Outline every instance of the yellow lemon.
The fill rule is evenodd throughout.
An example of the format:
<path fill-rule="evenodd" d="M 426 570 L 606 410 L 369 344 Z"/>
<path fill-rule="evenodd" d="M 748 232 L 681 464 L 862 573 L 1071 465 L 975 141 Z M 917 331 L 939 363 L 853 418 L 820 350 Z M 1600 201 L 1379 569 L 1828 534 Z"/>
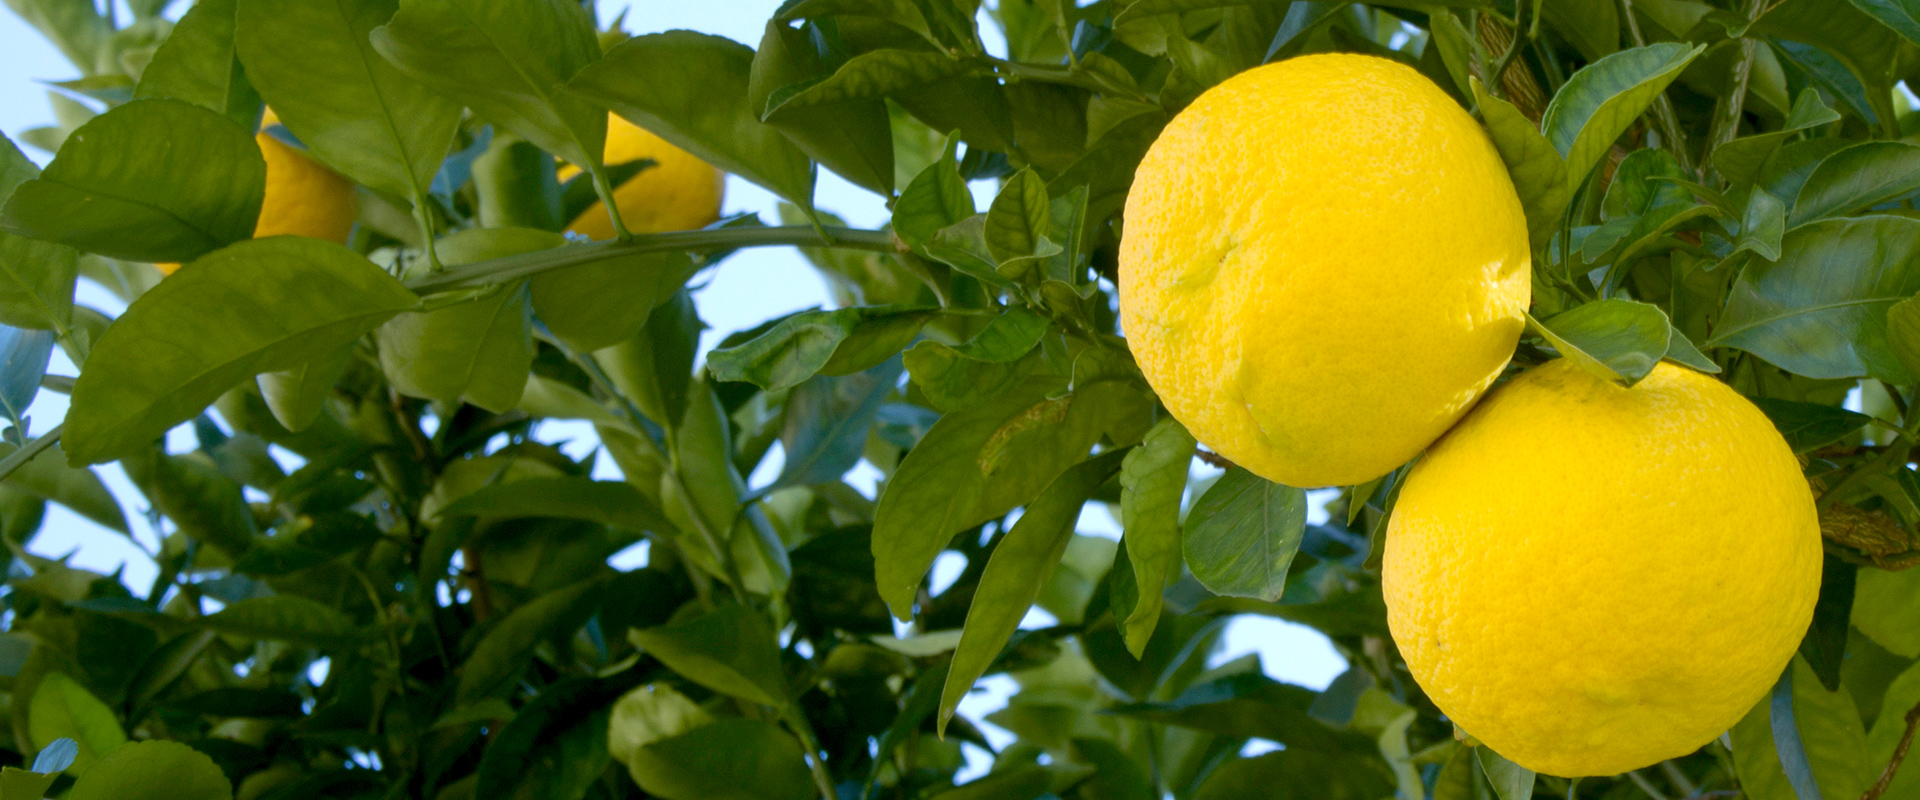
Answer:
<path fill-rule="evenodd" d="M 1202 443 L 1264 478 L 1297 487 L 1355 484 L 1380 476 L 1413 457 L 1462 415 L 1505 366 L 1523 326 L 1531 289 L 1529 244 L 1523 211 L 1501 160 L 1481 127 L 1447 94 L 1411 68 L 1376 57 L 1328 53 L 1298 58 L 1243 72 L 1205 92 L 1166 127 L 1140 164 L 1127 199 L 1119 260 L 1120 319 L 1140 366 L 1167 407 Z"/>
<path fill-rule="evenodd" d="M 1568 777 L 1617 774 L 1692 752 L 1730 728 L 1769 690 L 1793 655 L 1810 622 L 1820 583 L 1822 547 L 1814 502 L 1794 455 L 1765 415 L 1724 383 L 1666 362 L 1630 389 L 1600 380 L 1563 358 L 1526 372 L 1493 392 L 1414 466 L 1397 500 L 1385 544 L 1383 584 L 1391 632 L 1414 677 L 1449 718 L 1495 751 L 1535 771 Z"/>
<path fill-rule="evenodd" d="M 615 188 L 613 194 L 625 225 L 631 233 L 646 233 L 696 229 L 716 221 L 724 194 L 725 174 L 696 157 L 616 115 L 610 114 L 603 160 L 609 166 L 650 158 L 654 163 Z M 616 235 L 603 201 L 595 203 L 571 222 L 566 230 L 597 240 L 611 239 Z M 579 173 L 578 167 L 568 166 L 561 170 L 559 177 L 564 181 Z"/>
<path fill-rule="evenodd" d="M 352 182 L 306 156 L 302 151 L 263 131 L 255 135 L 266 164 L 265 195 L 253 235 L 257 238 L 276 235 L 297 235 L 344 243 L 357 217 Z M 179 269 L 179 263 L 156 264 L 164 275 Z M 264 126 L 274 124 L 278 118 L 269 109 L 263 121 Z"/>

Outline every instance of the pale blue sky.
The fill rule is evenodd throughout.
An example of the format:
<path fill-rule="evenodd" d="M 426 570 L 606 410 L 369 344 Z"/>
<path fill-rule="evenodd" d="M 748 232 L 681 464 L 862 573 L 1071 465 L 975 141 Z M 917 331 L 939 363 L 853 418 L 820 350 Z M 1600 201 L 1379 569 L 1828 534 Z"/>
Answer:
<path fill-rule="evenodd" d="M 830 303 L 825 285 L 792 248 L 745 249 L 696 280 L 706 282 L 696 299 L 702 317 L 711 327 L 702 342 L 708 347 L 726 334 L 774 316 Z M 0 130 L 10 136 L 52 120 L 42 80 L 62 80 L 76 76 L 58 52 L 18 18 L 0 11 Z M 137 543 L 95 526 L 60 507 L 50 506 L 46 526 L 29 546 L 34 552 L 53 557 L 71 554 L 74 565 L 106 572 L 122 569 L 129 584 L 143 593 L 157 570 L 148 555 L 158 544 L 141 508 L 127 508 Z M 1346 666 L 1324 637 L 1303 627 L 1269 619 L 1246 617 L 1231 624 L 1219 662 L 1249 652 L 1260 652 L 1268 673 L 1280 679 L 1321 688 Z M 602 3 L 602 19 L 609 20 L 627 6 L 626 29 L 637 34 L 684 28 L 726 36 L 756 46 L 765 21 L 781 3 L 776 0 L 615 0 Z M 878 227 L 889 218 L 883 199 L 823 171 L 815 203 L 860 227 Z M 725 212 L 755 211 L 769 221 L 777 219 L 773 195 L 737 178 L 728 179 Z M 982 689 L 962 707 L 974 719 L 1002 705 L 1012 682 L 1003 676 L 985 681 Z M 566 448 L 578 456 L 592 451 L 596 444 L 588 426 L 550 423 L 540 430 L 544 439 L 572 441 Z M 36 430 L 48 428 L 65 414 L 65 396 L 43 391 L 30 410 Z M 1082 519 L 1082 532 L 1115 537 L 1118 531 L 1108 514 L 1091 507 Z M 113 315 L 122 310 L 109 294 L 83 282 L 80 299 Z M 123 503 L 139 497 L 115 465 L 100 469 Z M 56 351 L 53 373 L 72 375 L 74 366 Z M 951 559 L 935 569 L 937 582 L 959 569 Z M 975 185 L 980 208 L 991 200 L 992 185 Z M 617 479 L 618 472 L 602 457 L 597 475 Z M 180 446 L 192 447 L 191 433 L 175 431 Z M 630 565 L 644 554 L 628 553 L 614 563 Z M 983 33 L 995 40 L 994 31 L 983 15 Z M 44 164 L 47 154 L 22 148 Z M 988 41 L 990 49 L 1004 49 L 998 41 Z M 865 480 L 855 482 L 871 486 L 872 470 Z"/>

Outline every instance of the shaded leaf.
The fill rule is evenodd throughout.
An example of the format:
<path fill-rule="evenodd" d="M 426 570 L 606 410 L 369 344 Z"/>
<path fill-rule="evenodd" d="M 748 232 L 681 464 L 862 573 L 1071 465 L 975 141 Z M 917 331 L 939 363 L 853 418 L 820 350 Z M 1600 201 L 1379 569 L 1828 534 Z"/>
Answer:
<path fill-rule="evenodd" d="M 127 742 L 127 737 L 113 711 L 84 687 L 62 672 L 50 672 L 42 677 L 32 695 L 29 713 L 30 733 L 34 741 L 45 746 L 63 738 L 73 740 L 79 747 L 72 764 L 66 771 L 76 776 L 85 775 L 106 755 Z"/>
<path fill-rule="evenodd" d="M 1567 182 L 1570 193 L 1584 183 L 1590 171 L 1625 130 L 1705 47 L 1667 42 L 1621 51 L 1604 57 L 1576 71 L 1548 105 L 1541 122 L 1542 132 L 1565 159 Z"/>
<path fill-rule="evenodd" d="M 630 775 L 648 794 L 671 800 L 805 800 L 815 794 L 799 742 L 771 723 L 734 717 L 719 717 L 706 726 L 635 749 L 628 763 Z"/>
<path fill-rule="evenodd" d="M 1815 167 L 1802 186 L 1787 222 L 1790 228 L 1816 219 L 1843 216 L 1862 211 L 1920 190 L 1920 146 L 1897 142 L 1862 142 L 1834 152 Z"/>
<path fill-rule="evenodd" d="M 817 376 L 798 386 L 786 401 L 788 410 L 780 437 L 786 459 L 774 487 L 821 484 L 836 481 L 861 459 L 871 426 L 883 401 L 894 393 L 903 369 L 899 359 L 891 358 L 865 371 L 839 377 Z"/>
<path fill-rule="evenodd" d="M 1627 300 L 1609 299 L 1581 305 L 1541 322 L 1529 318 L 1529 328 L 1545 337 L 1564 357 L 1571 358 L 1597 377 L 1630 386 L 1646 376 L 1668 351 L 1673 328 L 1663 312 L 1653 305 Z"/>
<path fill-rule="evenodd" d="M 1797 455 L 1807 453 L 1834 442 L 1859 430 L 1872 420 L 1870 416 L 1831 405 L 1799 402 L 1772 398 L 1752 397 L 1751 402 L 1767 415 Z"/>
<path fill-rule="evenodd" d="M 771 624 L 755 610 L 736 604 L 724 604 L 707 613 L 658 627 L 629 631 L 629 637 L 635 645 L 686 679 L 717 691 L 784 710 L 790 703 Z"/>
<path fill-rule="evenodd" d="M 1165 586 L 1178 577 L 1181 560 L 1181 506 L 1197 442 L 1178 421 L 1168 416 L 1147 433 L 1140 446 L 1128 453 L 1120 473 L 1123 544 L 1133 573 L 1137 602 L 1121 621 L 1125 643 L 1136 658 L 1141 658 L 1160 616 Z"/>
<path fill-rule="evenodd" d="M 1301 543 L 1305 524 L 1306 502 L 1303 490 L 1267 481 L 1237 467 L 1229 470 L 1195 502 L 1188 518 L 1183 544 L 1186 560 L 1195 577 L 1214 594 L 1272 600 L 1279 598 L 1292 560 Z"/>
<path fill-rule="evenodd" d="M 438 512 L 441 517 L 466 516 L 502 518 L 539 517 L 593 521 L 635 532 L 665 532 L 673 530 L 654 502 L 630 484 L 619 481 L 599 481 L 582 477 L 557 476 L 553 477 L 532 477 L 482 487 L 442 507 Z"/>
<path fill-rule="evenodd" d="M 220 633 L 248 638 L 324 646 L 337 646 L 354 641 L 358 636 L 351 619 L 337 609 L 306 598 L 290 595 L 274 595 L 243 600 L 229 605 L 218 613 L 199 619 L 199 624 Z"/>
<path fill-rule="evenodd" d="M 68 800 L 230 800 L 233 796 L 231 783 L 210 757 L 186 745 L 170 741 L 142 741 L 131 743 L 114 751 L 101 760 L 99 767 L 76 781 L 68 795 Z"/>
<path fill-rule="evenodd" d="M 915 336 L 923 325 L 940 314 L 940 309 L 891 306 L 870 306 L 806 312 L 786 318 L 765 333 L 733 347 L 715 350 L 708 355 L 707 367 L 718 380 L 751 382 L 771 392 L 799 385 L 816 374 L 847 374 L 868 369 L 888 359 Z"/>
<path fill-rule="evenodd" d="M 1489 94 L 1477 78 L 1471 80 L 1472 90 L 1493 142 L 1506 165 L 1526 215 L 1533 247 L 1538 250 L 1556 233 L 1572 195 L 1565 161 L 1535 124 L 1510 103 Z"/>

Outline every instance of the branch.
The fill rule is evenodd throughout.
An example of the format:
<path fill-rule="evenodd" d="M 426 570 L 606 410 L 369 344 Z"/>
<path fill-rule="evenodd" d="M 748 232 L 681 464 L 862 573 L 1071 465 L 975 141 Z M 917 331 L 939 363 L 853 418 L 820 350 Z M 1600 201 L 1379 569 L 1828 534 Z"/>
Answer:
<path fill-rule="evenodd" d="M 1216 453 L 1203 449 L 1197 449 L 1196 454 L 1203 462 L 1221 469 L 1232 469 L 1237 466 L 1234 462 Z"/>
<path fill-rule="evenodd" d="M 1903 734 L 1879 780 L 1862 795 L 1861 800 L 1877 800 L 1888 790 L 1897 770 L 1906 756 L 1916 734 L 1916 727 L 1920 727 L 1920 704 L 1916 704 L 1904 717 L 1905 727 Z"/>
<path fill-rule="evenodd" d="M 0 460 L 0 480 L 3 480 L 16 470 L 59 441 L 64 427 L 63 422 Z"/>
<path fill-rule="evenodd" d="M 612 241 L 544 250 L 484 261 L 408 281 L 406 287 L 423 295 L 502 282 L 560 269 L 643 253 L 677 251 L 710 251 L 762 246 L 799 246 L 832 247 L 894 252 L 897 246 L 891 232 L 838 227 L 782 226 L 725 228 L 635 235 L 628 241 Z"/>

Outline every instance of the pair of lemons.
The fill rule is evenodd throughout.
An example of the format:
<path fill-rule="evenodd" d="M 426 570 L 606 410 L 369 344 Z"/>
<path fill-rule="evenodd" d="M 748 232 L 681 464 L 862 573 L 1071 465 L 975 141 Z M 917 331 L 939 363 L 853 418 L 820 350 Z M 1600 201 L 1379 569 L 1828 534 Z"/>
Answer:
<path fill-rule="evenodd" d="M 611 165 L 650 159 L 654 163 L 614 189 L 614 199 L 630 231 L 644 233 L 699 228 L 717 219 L 724 192 L 724 175 L 709 164 L 617 116 L 610 114 L 603 161 Z M 266 163 L 265 194 L 253 237 L 300 235 L 344 244 L 357 217 L 353 183 L 296 148 L 262 130 L 255 137 Z M 567 230 L 599 241 L 615 236 L 604 202 L 596 202 L 572 221 Z M 561 169 L 562 181 L 578 173 L 578 168 L 569 165 Z M 158 264 L 163 273 L 171 274 L 179 264 Z M 273 125 L 278 120 L 269 109 L 262 124 Z"/>
<path fill-rule="evenodd" d="M 1721 381 L 1666 362 L 1630 389 L 1598 378 L 1562 358 L 1527 371 L 1487 393 L 1511 357 L 1531 295 L 1528 226 L 1504 164 L 1483 130 L 1452 98 L 1411 68 L 1376 57 L 1330 54 L 1299 58 L 1246 71 L 1203 94 L 1169 124 L 1139 166 L 1125 209 L 1119 276 L 1121 322 L 1143 370 L 1173 416 L 1216 451 L 1264 478 L 1299 487 L 1361 484 L 1425 452 L 1405 480 L 1388 527 L 1382 580 L 1391 632 L 1414 676 L 1449 719 L 1517 764 L 1562 777 L 1615 774 L 1689 753 L 1724 732 L 1768 692 L 1806 632 L 1819 587 L 1822 549 L 1814 501 L 1794 455 L 1766 416 Z"/>

